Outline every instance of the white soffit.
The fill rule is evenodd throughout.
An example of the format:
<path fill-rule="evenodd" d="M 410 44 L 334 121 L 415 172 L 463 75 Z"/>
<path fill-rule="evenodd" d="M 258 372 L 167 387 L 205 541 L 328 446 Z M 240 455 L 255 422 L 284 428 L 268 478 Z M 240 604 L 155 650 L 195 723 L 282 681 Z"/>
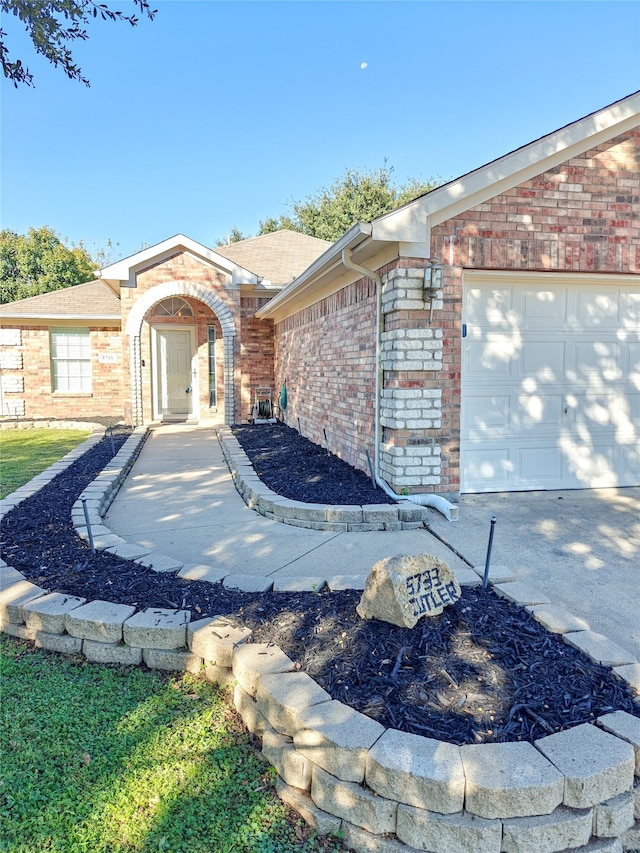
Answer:
<path fill-rule="evenodd" d="M 396 210 L 382 216 L 373 222 L 372 240 L 428 241 L 430 228 L 477 205 L 639 125 L 640 121 L 640 91 L 596 113 L 592 114 L 500 158 L 445 185 Z"/>

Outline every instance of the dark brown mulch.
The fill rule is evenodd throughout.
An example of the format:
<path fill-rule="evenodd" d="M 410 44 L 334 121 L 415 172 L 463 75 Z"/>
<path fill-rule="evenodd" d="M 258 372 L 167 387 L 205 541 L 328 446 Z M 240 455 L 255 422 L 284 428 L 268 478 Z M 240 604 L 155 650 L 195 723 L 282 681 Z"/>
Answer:
<path fill-rule="evenodd" d="M 390 497 L 363 472 L 354 468 L 326 449 L 312 442 L 290 427 L 282 423 L 277 424 L 239 425 L 232 428 L 236 438 L 251 461 L 255 471 L 264 483 L 277 494 L 297 501 L 335 505 L 394 504 L 394 499 Z"/>
<path fill-rule="evenodd" d="M 219 585 L 185 581 L 169 573 L 157 573 L 103 552 L 92 555 L 87 545 L 77 537 L 70 523 L 71 507 L 78 495 L 111 458 L 111 443 L 108 437 L 41 490 L 3 518 L 0 545 L 0 556 L 45 589 L 81 596 L 89 600 L 100 598 L 143 607 L 187 608 L 194 618 L 224 614 L 253 629 L 255 641 L 276 643 L 333 696 L 389 726 L 455 743 L 499 742 L 534 739 L 618 709 L 640 716 L 640 709 L 625 686 L 604 667 L 597 666 L 538 625 L 527 612 L 497 598 L 491 591 L 465 590 L 461 600 L 438 617 L 422 621 L 412 630 L 398 628 L 376 621 L 361 621 L 355 614 L 358 592 L 283 593 L 260 595 L 230 591 Z M 128 431 L 120 427 L 113 430 L 116 451 L 128 435 Z"/>

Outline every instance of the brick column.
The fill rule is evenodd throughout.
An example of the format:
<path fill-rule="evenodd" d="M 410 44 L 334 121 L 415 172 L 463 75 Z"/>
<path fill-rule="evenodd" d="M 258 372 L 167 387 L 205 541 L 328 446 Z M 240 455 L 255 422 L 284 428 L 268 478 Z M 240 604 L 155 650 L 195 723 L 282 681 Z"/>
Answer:
<path fill-rule="evenodd" d="M 430 324 L 430 304 L 424 293 L 424 260 L 401 261 L 383 273 L 382 310 L 384 318 L 384 330 L 381 336 L 381 365 L 383 373 L 380 421 L 383 431 L 380 453 L 380 474 L 396 493 L 440 492 L 442 481 L 440 434 L 442 426 L 442 389 L 440 379 L 443 366 L 444 338 L 440 316 L 443 306 L 442 291 L 436 292 L 433 307 L 434 313 Z"/>

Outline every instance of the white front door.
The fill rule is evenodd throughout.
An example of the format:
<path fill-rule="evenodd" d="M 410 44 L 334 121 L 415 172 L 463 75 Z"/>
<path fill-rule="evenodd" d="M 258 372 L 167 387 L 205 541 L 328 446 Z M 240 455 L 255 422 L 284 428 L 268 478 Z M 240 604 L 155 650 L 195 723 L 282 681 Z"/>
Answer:
<path fill-rule="evenodd" d="M 166 329 L 155 327 L 156 370 L 155 374 L 156 418 L 187 417 L 194 415 L 194 400 L 197 396 L 194 392 L 193 329 Z"/>
<path fill-rule="evenodd" d="M 627 279 L 549 274 L 465 273 L 465 313 L 467 334 L 462 343 L 461 491 L 470 492 L 626 486 L 640 485 L 640 285 Z"/>

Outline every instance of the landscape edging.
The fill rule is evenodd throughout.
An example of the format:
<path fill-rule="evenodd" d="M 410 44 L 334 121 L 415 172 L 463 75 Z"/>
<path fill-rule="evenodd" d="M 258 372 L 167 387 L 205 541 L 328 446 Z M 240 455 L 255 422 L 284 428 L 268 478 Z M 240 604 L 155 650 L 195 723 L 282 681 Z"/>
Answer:
<path fill-rule="evenodd" d="M 351 505 L 318 505 L 284 498 L 271 490 L 256 476 L 251 462 L 229 426 L 221 426 L 217 430 L 221 448 L 237 490 L 249 508 L 268 518 L 285 524 L 317 530 L 359 532 L 411 529 L 421 527 L 429 512 L 425 508 L 406 499 L 393 504 Z"/>
<path fill-rule="evenodd" d="M 409 839 L 414 831 L 443 839 L 437 853 L 448 851 L 455 836 L 456 849 L 500 853 L 505 825 L 512 832 L 515 821 L 520 833 L 529 832 L 536 838 L 536 853 L 559 851 L 573 818 L 584 828 L 589 823 L 584 810 L 591 812 L 592 838 L 580 847 L 565 847 L 581 853 L 623 850 L 621 838 L 629 831 L 637 835 L 640 830 L 640 743 L 635 742 L 635 765 L 629 778 L 629 758 L 634 752 L 628 741 L 608 731 L 602 734 L 625 746 L 624 759 L 600 774 L 595 786 L 604 797 L 581 809 L 558 805 L 545 814 L 531 814 L 532 791 L 518 792 L 513 779 L 492 797 L 521 803 L 490 819 L 467 811 L 440 813 L 371 793 L 357 783 L 339 780 L 294 746 L 314 729 L 285 727 L 281 732 L 271 724 L 284 716 L 294 721 L 310 707 L 321 709 L 323 702 L 298 707 L 270 701 L 275 683 L 290 676 L 296 665 L 277 663 L 275 673 L 247 667 L 248 633 L 240 641 L 227 624 L 211 618 L 191 623 L 189 611 L 184 618 L 184 633 L 173 624 L 165 647 L 132 645 L 124 640 L 125 626 L 132 616 L 122 620 L 123 640 L 104 643 L 77 635 L 89 630 L 73 627 L 74 612 L 88 604 L 75 602 L 69 608 L 68 597 L 37 588 L 11 567 L 1 564 L 0 576 L 4 581 L 0 595 L 0 628 L 7 634 L 34 642 L 37 647 L 70 654 L 83 653 L 87 659 L 103 663 L 146 664 L 152 668 L 204 672 L 207 678 L 224 686 L 235 684 L 234 704 L 248 729 L 269 741 L 266 751 L 279 776 L 278 794 L 319 831 L 336 833 L 340 828 L 354 850 L 407 851 L 416 848 L 371 831 L 389 824 L 375 824 L 376 809 L 403 815 L 401 832 Z M 123 453 L 119 464 L 110 463 L 93 482 L 107 472 L 104 501 L 107 506 L 115 495 L 110 475 L 119 471 L 116 481 L 119 487 L 140 450 L 148 430 L 141 428 L 126 441 L 114 459 Z M 349 821 L 340 806 L 333 815 L 315 805 L 312 795 L 315 789 L 315 798 L 329 805 L 350 796 Z M 54 617 L 58 626 L 61 607 L 65 626 L 59 633 L 46 629 Z M 180 611 L 153 611 L 156 622 L 158 617 L 174 618 Z M 105 625 L 95 619 L 90 629 L 99 635 Z M 475 746 L 489 755 L 493 744 Z M 547 737 L 530 747 L 542 756 L 538 743 L 546 744 Z M 564 798 L 571 784 L 565 775 L 563 784 Z M 470 799 L 465 776 L 464 804 Z M 541 847 L 540 829 L 549 842 Z M 341 762 L 348 765 L 352 757 L 347 752 Z M 269 646 L 270 651 L 286 657 L 277 647 Z M 550 760 L 544 759 L 550 769 L 560 772 Z M 548 736 L 556 739 L 574 730 Z M 203 655 L 192 653 L 194 642 Z M 295 696 L 284 681 L 286 695 Z M 513 817 L 514 808 L 526 815 Z M 347 718 L 352 710 L 343 705 Z M 202 640 L 200 632 L 211 635 Z M 334 744 L 331 749 L 334 753 L 340 748 Z"/>

